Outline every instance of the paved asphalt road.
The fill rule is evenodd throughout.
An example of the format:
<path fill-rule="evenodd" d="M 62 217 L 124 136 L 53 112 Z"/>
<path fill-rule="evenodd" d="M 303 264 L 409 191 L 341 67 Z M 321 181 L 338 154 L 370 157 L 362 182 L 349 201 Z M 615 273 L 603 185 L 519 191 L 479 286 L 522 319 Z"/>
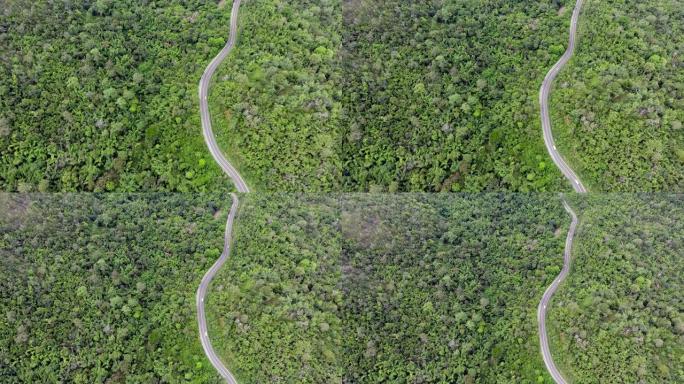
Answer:
<path fill-rule="evenodd" d="M 224 248 L 220 257 L 205 274 L 197 291 L 196 298 L 197 317 L 199 326 L 200 338 L 205 354 L 222 377 L 230 384 L 237 384 L 236 380 L 232 374 L 225 366 L 215 352 L 210 341 L 208 334 L 206 316 L 204 303 L 207 291 L 214 276 L 229 257 L 231 240 L 232 228 L 239 202 L 238 198 L 235 194 L 231 194 L 232 198 L 232 206 L 227 220 L 224 237 Z"/>
<path fill-rule="evenodd" d="M 202 130 L 205 141 L 215 161 L 232 180 L 238 192 L 243 193 L 251 192 L 249 188 L 237 170 L 230 164 L 221 151 L 216 141 L 211 125 L 211 119 L 207 99 L 209 86 L 213 75 L 217 68 L 230 52 L 234 46 L 236 41 L 238 12 L 242 0 L 234 0 L 232 8 L 230 31 L 228 42 L 220 52 L 211 62 L 203 73 L 199 85 L 199 95 Z M 239 204 L 238 197 L 232 193 L 232 206 L 227 220 L 224 237 L 224 248 L 220 257 L 205 274 L 197 291 L 196 300 L 197 317 L 199 328 L 199 335 L 205 354 L 219 374 L 230 384 L 237 384 L 236 379 L 220 359 L 213 349 L 208 333 L 204 303 L 207 291 L 214 276 L 229 257 L 233 223 Z"/>
<path fill-rule="evenodd" d="M 556 383 L 561 384 L 567 383 L 555 365 L 553 361 L 549 347 L 546 328 L 546 319 L 547 307 L 552 297 L 555 293 L 559 286 L 565 279 L 569 273 L 571 264 L 571 253 L 574 236 L 578 222 L 577 216 L 567 202 L 563 201 L 564 206 L 567 212 L 572 216 L 572 221 L 566 239 L 564 254 L 564 264 L 560 273 L 552 283 L 546 290 L 538 307 L 538 319 L 540 343 L 545 364 L 549 372 Z"/>
<path fill-rule="evenodd" d="M 577 0 L 572 16 L 568 48 L 561 58 L 551 69 L 545 78 L 540 90 L 541 119 L 545 144 L 548 151 L 554 162 L 564 175 L 571 183 L 575 192 L 584 193 L 588 192 L 575 172 L 571 169 L 557 150 L 552 134 L 548 103 L 552 84 L 559 72 L 568 62 L 574 53 L 576 43 L 577 27 L 583 0 Z M 578 221 L 577 215 L 563 199 L 564 208 L 573 218 L 566 239 L 564 254 L 564 263 L 561 272 L 546 290 L 538 307 L 538 328 L 541 350 L 544 362 L 549 373 L 557 384 L 568 384 L 554 363 L 549 346 L 546 325 L 547 306 L 560 285 L 566 278 L 570 271 L 571 263 L 572 245 Z"/>
<path fill-rule="evenodd" d="M 216 69 L 234 47 L 237 33 L 237 18 L 241 0 L 234 0 L 232 9 L 230 35 L 227 43 L 206 69 L 199 83 L 199 94 L 201 118 L 204 138 L 213 157 L 226 174 L 232 179 L 238 192 L 250 192 L 249 188 L 238 172 L 225 158 L 217 144 L 212 130 L 207 98 L 210 81 Z M 540 99 L 542 126 L 546 147 L 555 164 L 572 184 L 574 190 L 579 193 L 586 193 L 587 189 L 583 185 L 576 174 L 567 164 L 557 150 L 552 135 L 548 104 L 552 83 L 561 69 L 565 66 L 572 56 L 575 48 L 577 25 L 583 0 L 577 0 L 571 21 L 569 45 L 565 53 L 547 74 L 540 90 Z M 233 202 L 226 226 L 223 252 L 220 257 L 205 275 L 197 291 L 196 303 L 201 343 L 208 358 L 223 378 L 230 384 L 238 384 L 234 377 L 221 361 L 214 351 L 208 336 L 204 303 L 207 290 L 213 277 L 229 256 L 233 221 L 239 204 L 237 196 L 232 194 Z M 554 380 L 559 384 L 567 384 L 556 367 L 550 352 L 546 329 L 546 312 L 551 298 L 570 271 L 572 242 L 578 221 L 575 213 L 564 200 L 564 207 L 573 218 L 566 240 L 563 269 L 545 292 L 538 308 L 538 320 L 540 340 L 543 358 L 547 368 Z"/>
<path fill-rule="evenodd" d="M 568 48 L 560 59 L 551 69 L 546 76 L 541 87 L 540 92 L 541 119 L 544 139 L 546 147 L 555 164 L 572 184 L 574 190 L 579 193 L 584 193 L 588 191 L 581 182 L 576 174 L 568 165 L 558 151 L 555 144 L 551 128 L 551 122 L 549 112 L 548 102 L 551 89 L 554 80 L 560 71 L 567 63 L 573 55 L 575 48 L 577 27 L 583 0 L 577 0 L 571 21 L 570 35 Z"/>
<path fill-rule="evenodd" d="M 237 18 L 241 0 L 234 0 L 231 16 L 231 22 L 229 38 L 227 43 L 217 56 L 213 59 L 206 69 L 201 78 L 199 85 L 199 91 L 200 111 L 203 134 L 206 143 L 214 159 L 223 170 L 232 180 L 238 192 L 249 192 L 249 188 L 239 173 L 228 161 L 222 153 L 217 143 L 212 129 L 208 103 L 207 99 L 209 86 L 213 75 L 217 68 L 234 47 L 237 33 Z"/>

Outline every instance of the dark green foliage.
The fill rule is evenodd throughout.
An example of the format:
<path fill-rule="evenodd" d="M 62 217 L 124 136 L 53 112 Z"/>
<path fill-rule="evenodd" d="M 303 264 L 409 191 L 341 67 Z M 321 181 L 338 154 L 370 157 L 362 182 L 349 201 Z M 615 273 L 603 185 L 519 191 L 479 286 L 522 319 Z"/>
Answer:
<path fill-rule="evenodd" d="M 208 38 L 226 40 L 230 15 L 229 9 L 217 7 L 216 2 L 176 0 L 157 2 L 127 0 L 83 2 L 3 0 L 0 27 L 0 189 L 6 191 L 196 191 L 228 183 L 213 164 L 202 140 L 197 101 L 197 83 L 205 66 L 218 49 Z"/>
<path fill-rule="evenodd" d="M 548 159 L 543 144 L 536 101 L 538 88 L 546 71 L 563 51 L 570 12 L 561 12 L 559 3 L 492 1 L 462 1 L 457 3 L 389 1 L 298 1 L 268 0 L 243 4 L 237 48 L 221 68 L 212 98 L 212 108 L 225 151 L 253 184 L 265 190 L 340 190 L 411 190 L 551 190 L 565 187 L 561 177 Z"/>
<path fill-rule="evenodd" d="M 233 254 L 214 281 L 208 304 L 213 342 L 241 383 L 295 382 L 318 383 L 339 383 L 412 382 L 451 383 L 464 381 L 529 383 L 548 380 L 539 353 L 535 309 L 545 287 L 560 270 L 564 237 L 569 220 L 556 196 L 496 195 L 453 196 L 443 195 L 347 195 L 339 198 L 287 195 L 245 195 L 234 235 Z"/>
<path fill-rule="evenodd" d="M 575 57 L 559 77 L 550 104 L 555 132 L 561 150 L 589 186 L 596 191 L 684 191 L 684 51 L 684 6 L 680 0 L 647 0 L 641 1 L 607 0 L 587 2 L 580 23 L 580 44 Z"/>
<path fill-rule="evenodd" d="M 357 0 L 245 1 L 241 8 L 237 48 L 219 69 L 210 100 L 216 131 L 224 151 L 255 189 L 269 191 L 547 191 L 568 188 L 543 147 L 537 98 L 543 75 L 564 51 L 573 1 L 460 0 L 456 1 Z M 200 131 L 196 89 L 203 68 L 222 46 L 229 32 L 230 3 L 174 0 L 164 2 L 100 1 L 83 3 L 6 0 L 0 25 L 0 189 L 8 191 L 199 191 L 227 183 L 205 149 Z M 557 81 L 551 107 L 559 147 L 589 186 L 598 190 L 681 190 L 684 186 L 684 105 L 681 51 L 684 11 L 676 0 L 631 1 L 588 1 L 581 23 L 579 52 Z"/>
<path fill-rule="evenodd" d="M 564 186 L 560 175 L 549 159 L 543 144 L 538 107 L 538 89 L 546 72 L 565 49 L 570 16 L 569 1 L 552 2 L 496 0 L 427 1 L 385 0 L 357 0 L 345 2 L 345 24 L 343 46 L 341 55 L 343 103 L 343 160 L 346 173 L 345 185 L 348 189 L 403 191 L 475 191 L 503 189 L 521 191 L 559 190 Z"/>
<path fill-rule="evenodd" d="M 212 111 L 217 133 L 229 158 L 240 168 L 252 185 L 268 191 L 339 191 L 341 168 L 339 156 L 339 123 L 340 103 L 333 98 L 341 92 L 338 68 L 334 66 L 335 54 L 340 44 L 341 2 L 330 0 L 261 0 L 243 2 L 237 47 L 216 73 L 216 81 L 211 94 Z"/>
<path fill-rule="evenodd" d="M 569 220 L 555 195 L 455 195 L 370 195 L 344 200 L 342 226 L 344 238 L 341 286 L 344 290 L 345 304 L 342 314 L 347 335 L 344 352 L 347 382 L 374 383 L 519 383 L 552 382 L 546 374 L 539 350 L 536 317 L 536 307 L 545 288 L 561 269 L 564 237 Z"/>
<path fill-rule="evenodd" d="M 213 282 L 207 301 L 207 309 L 213 343 L 228 367 L 234 372 L 240 383 L 339 383 L 343 372 L 339 364 L 341 343 L 339 309 L 343 298 L 336 286 L 339 276 L 339 259 L 340 253 L 339 210 L 335 198 L 323 196 L 273 195 L 251 194 L 243 196 L 239 215 L 233 237 L 234 241 L 231 256 Z"/>
<path fill-rule="evenodd" d="M 89 383 L 141 383 L 218 382 L 218 376 L 204 356 L 198 337 L 194 305 L 194 294 L 202 276 L 220 252 L 229 196 L 221 195 L 119 195 L 57 194 L 53 195 L 0 195 L 0 378 L 3 383 L 37 383 L 58 382 Z"/>
<path fill-rule="evenodd" d="M 619 195 L 594 195 L 574 198 L 575 204 L 581 214 L 581 222 L 575 245 L 573 270 L 565 284 L 560 288 L 549 311 L 549 336 L 552 342 L 551 349 L 559 366 L 568 378 L 577 383 L 679 383 L 684 381 L 684 303 L 681 292 L 684 285 L 684 196 L 646 195 Z"/>

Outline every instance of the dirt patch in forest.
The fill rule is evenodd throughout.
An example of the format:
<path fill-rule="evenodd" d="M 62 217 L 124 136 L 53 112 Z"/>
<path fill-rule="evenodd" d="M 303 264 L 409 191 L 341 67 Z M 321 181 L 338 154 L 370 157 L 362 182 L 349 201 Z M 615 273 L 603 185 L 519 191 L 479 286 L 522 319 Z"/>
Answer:
<path fill-rule="evenodd" d="M 443 181 L 441 186 L 440 187 L 440 191 L 444 191 L 448 192 L 451 191 L 452 185 L 455 183 L 459 182 L 461 179 L 461 173 L 457 171 L 450 176 L 445 180 Z"/>
<path fill-rule="evenodd" d="M 213 218 L 216 219 L 220 218 L 222 216 L 223 212 L 221 209 L 219 209 L 213 214 Z"/>

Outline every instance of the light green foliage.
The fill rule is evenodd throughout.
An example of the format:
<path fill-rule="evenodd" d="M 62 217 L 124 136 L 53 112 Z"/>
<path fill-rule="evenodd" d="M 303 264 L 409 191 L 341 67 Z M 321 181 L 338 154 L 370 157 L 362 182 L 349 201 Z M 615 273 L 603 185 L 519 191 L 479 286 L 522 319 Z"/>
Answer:
<path fill-rule="evenodd" d="M 224 150 L 252 184 L 266 191 L 338 191 L 342 168 L 339 156 L 339 123 L 340 104 L 335 98 L 340 92 L 339 70 L 334 66 L 335 54 L 340 44 L 341 2 L 326 0 L 289 1 L 285 0 L 245 1 L 241 7 L 238 42 L 235 50 L 219 69 L 210 97 L 211 107 L 218 136 Z"/>
<path fill-rule="evenodd" d="M 230 13 L 217 7 L 216 3 L 196 0 L 184 1 L 143 2 L 131 0 L 87 2 L 10 0 L 3 2 L 0 26 L 0 189 L 6 191 L 22 190 L 67 191 L 198 191 L 228 183 L 217 167 L 198 168 L 198 160 L 211 159 L 202 140 L 196 93 L 197 83 L 206 64 L 217 51 L 210 38 L 226 37 Z M 183 177 L 190 171 L 193 177 Z"/>
<path fill-rule="evenodd" d="M 576 56 L 558 78 L 551 100 L 550 107 L 557 141 L 563 153 L 594 191 L 684 191 L 684 131 L 681 127 L 684 120 L 684 77 L 682 51 L 684 43 L 684 8 L 679 0 L 610 1 L 588 0 L 585 5 L 579 28 L 580 43 Z"/>
<path fill-rule="evenodd" d="M 0 361 L 0 376 L 2 383 L 40 383 L 59 382 L 82 383 L 219 383 L 219 377 L 204 356 L 198 337 L 194 305 L 194 294 L 203 274 L 215 260 L 216 250 L 222 247 L 222 236 L 229 197 L 221 194 L 205 195 L 127 195 L 113 194 L 4 195 L 0 195 Z"/>
<path fill-rule="evenodd" d="M 341 342 L 339 308 L 342 302 L 341 292 L 336 286 L 339 276 L 340 240 L 339 223 L 339 209 L 334 197 L 314 196 L 250 194 L 243 196 L 237 224 L 233 236 L 233 248 L 230 258 L 215 278 L 207 300 L 207 314 L 210 324 L 209 330 L 214 346 L 241 383 L 339 383 L 343 373 L 339 363 Z"/>
<path fill-rule="evenodd" d="M 615 194 L 576 197 L 573 204 L 581 214 L 581 222 L 573 253 L 574 258 L 572 274 L 557 293 L 549 310 L 549 335 L 555 359 L 565 375 L 575 383 L 678 383 L 684 381 L 684 304 L 681 293 L 684 286 L 684 196 Z"/>

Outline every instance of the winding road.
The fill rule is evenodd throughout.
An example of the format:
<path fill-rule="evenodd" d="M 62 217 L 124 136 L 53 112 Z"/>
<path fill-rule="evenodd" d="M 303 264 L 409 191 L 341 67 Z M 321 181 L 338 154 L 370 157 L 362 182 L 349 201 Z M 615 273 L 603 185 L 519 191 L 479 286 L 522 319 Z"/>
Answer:
<path fill-rule="evenodd" d="M 212 280 L 215 275 L 229 257 L 233 223 L 235 218 L 239 203 L 238 197 L 234 194 L 231 194 L 232 198 L 232 206 L 227 221 L 224 236 L 224 246 L 223 251 L 219 258 L 206 273 L 203 278 L 197 291 L 196 298 L 197 317 L 199 328 L 200 338 L 205 354 L 215 368 L 226 381 L 231 384 L 237 384 L 236 380 L 232 374 L 222 362 L 215 352 L 209 339 L 207 325 L 205 309 L 205 297 Z"/>
<path fill-rule="evenodd" d="M 571 184 L 576 193 L 587 193 L 588 191 L 577 175 L 565 161 L 558 151 L 553 138 L 548 103 L 552 85 L 558 74 L 573 56 L 576 44 L 578 22 L 584 0 L 577 0 L 572 16 L 570 29 L 569 44 L 564 54 L 550 70 L 543 81 L 540 92 L 541 119 L 544 139 L 547 150 L 556 165 Z M 564 198 L 563 204 L 566 210 L 573 218 L 566 238 L 563 267 L 560 273 L 546 290 L 539 304 L 537 313 L 539 334 L 541 351 L 546 368 L 557 384 L 568 384 L 553 361 L 549 345 L 546 325 L 547 309 L 553 296 L 561 283 L 565 280 L 571 270 L 572 254 L 572 247 L 576 229 L 578 224 L 578 217 Z"/>
<path fill-rule="evenodd" d="M 217 164 L 221 167 L 224 173 L 228 175 L 234 184 L 237 191 L 241 193 L 247 193 L 251 191 L 239 173 L 224 156 L 219 147 L 212 129 L 208 103 L 207 99 L 209 87 L 212 78 L 217 68 L 231 51 L 236 42 L 238 13 L 241 0 L 234 0 L 232 8 L 229 38 L 225 46 L 206 68 L 199 82 L 199 93 L 200 111 L 203 135 L 208 148 Z M 217 371 L 229 384 L 237 384 L 235 377 L 223 363 L 215 352 L 209 339 L 204 301 L 209 287 L 214 276 L 228 258 L 230 254 L 233 222 L 239 205 L 237 194 L 232 194 L 232 204 L 225 228 L 223 251 L 219 258 L 205 274 L 197 291 L 196 298 L 196 306 L 200 340 L 206 356 Z"/>
<path fill-rule="evenodd" d="M 571 21 L 569 43 L 568 47 L 563 55 L 547 74 L 541 86 L 539 99 L 541 111 L 541 120 L 544 139 L 547 150 L 553 161 L 563 174 L 571 183 L 575 192 L 582 193 L 588 192 L 577 175 L 570 167 L 559 153 L 555 144 L 552 132 L 548 103 L 553 82 L 560 71 L 568 62 L 574 53 L 576 43 L 577 27 L 583 0 L 577 0 L 573 13 Z"/>
<path fill-rule="evenodd" d="M 571 215 L 572 221 L 566 239 L 564 253 L 564 262 L 563 267 L 560 273 L 546 290 L 538 307 L 537 314 L 541 349 L 544 362 L 550 374 L 556 383 L 563 384 L 567 383 L 556 366 L 551 355 L 546 328 L 546 322 L 547 308 L 551 299 L 557 290 L 559 286 L 565 279 L 570 271 L 571 263 L 572 245 L 575 233 L 578 223 L 578 217 L 566 201 L 562 201 L 566 210 Z"/>
<path fill-rule="evenodd" d="M 225 157 L 217 144 L 212 128 L 207 98 L 210 82 L 217 68 L 234 47 L 237 34 L 237 20 L 241 0 L 234 0 L 232 8 L 229 40 L 224 47 L 208 66 L 202 76 L 199 85 L 200 114 L 204 139 L 215 161 L 232 180 L 238 192 L 244 193 L 251 192 L 239 173 Z M 555 164 L 570 182 L 576 193 L 587 193 L 586 189 L 575 172 L 569 166 L 557 150 L 552 133 L 548 102 L 553 82 L 562 68 L 568 63 L 574 53 L 576 42 L 577 27 L 583 0 L 577 0 L 571 20 L 569 43 L 567 50 L 555 65 L 550 69 L 541 86 L 539 98 L 544 139 L 547 150 Z M 198 289 L 196 297 L 197 315 L 201 342 L 205 353 L 212 364 L 222 377 L 230 384 L 237 384 L 236 380 L 216 354 L 209 339 L 204 304 L 207 291 L 214 276 L 229 257 L 233 222 L 239 205 L 238 197 L 232 193 L 232 206 L 227 220 L 224 238 L 224 248 L 220 257 L 205 274 Z M 547 308 L 553 296 L 570 271 L 572 245 L 578 222 L 577 216 L 570 206 L 563 200 L 564 207 L 573 218 L 566 238 L 563 269 L 546 290 L 538 307 L 538 326 L 542 356 L 548 370 L 555 382 L 559 384 L 567 383 L 555 365 L 550 351 L 546 329 Z"/>
<path fill-rule="evenodd" d="M 210 82 L 217 68 L 231 51 L 235 44 L 237 32 L 237 22 L 239 9 L 241 0 L 235 0 L 232 7 L 230 31 L 229 38 L 225 46 L 206 68 L 199 83 L 199 93 L 200 113 L 203 135 L 208 148 L 216 162 L 222 169 L 232 180 L 238 192 L 245 193 L 250 192 L 249 188 L 239 173 L 224 156 L 219 147 L 212 129 L 211 120 L 207 98 Z"/>

